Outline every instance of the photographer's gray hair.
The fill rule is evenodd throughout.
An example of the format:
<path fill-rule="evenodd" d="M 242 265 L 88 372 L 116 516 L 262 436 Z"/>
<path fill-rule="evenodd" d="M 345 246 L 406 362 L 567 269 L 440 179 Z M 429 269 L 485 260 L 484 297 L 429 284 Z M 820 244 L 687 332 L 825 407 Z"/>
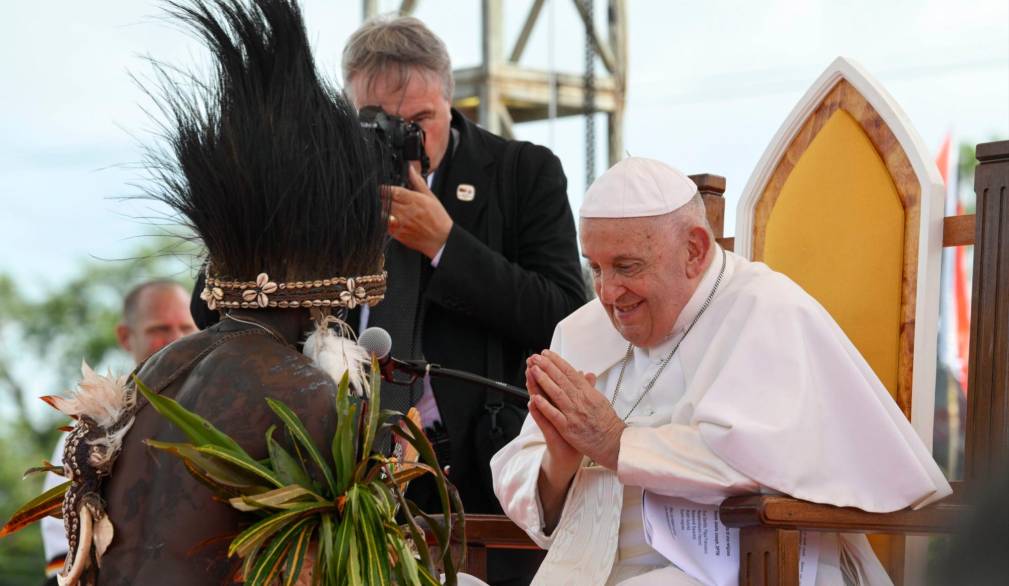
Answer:
<path fill-rule="evenodd" d="M 454 81 L 450 59 L 444 42 L 420 20 L 411 16 L 384 15 L 369 19 L 351 36 L 343 52 L 342 68 L 345 91 L 350 93 L 351 79 L 357 75 L 367 75 L 369 88 L 379 74 L 395 72 L 398 76 L 397 83 L 399 88 L 405 87 L 413 70 L 418 68 L 433 73 L 441 79 L 445 98 L 451 102 L 454 90 Z"/>

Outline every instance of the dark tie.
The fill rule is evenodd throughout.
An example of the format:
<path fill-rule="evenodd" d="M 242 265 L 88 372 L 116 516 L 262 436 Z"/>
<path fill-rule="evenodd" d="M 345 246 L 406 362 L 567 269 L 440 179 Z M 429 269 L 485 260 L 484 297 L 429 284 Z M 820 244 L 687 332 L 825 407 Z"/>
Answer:
<path fill-rule="evenodd" d="M 368 325 L 384 328 L 390 334 L 392 341 L 391 356 L 403 360 L 417 359 L 423 357 L 421 345 L 420 297 L 422 266 L 427 260 L 422 254 L 406 247 L 396 240 L 390 240 L 386 252 L 386 269 L 389 275 L 385 299 L 370 310 Z M 420 379 L 408 386 L 382 382 L 382 408 L 391 409 L 405 413 L 419 398 L 423 388 Z"/>

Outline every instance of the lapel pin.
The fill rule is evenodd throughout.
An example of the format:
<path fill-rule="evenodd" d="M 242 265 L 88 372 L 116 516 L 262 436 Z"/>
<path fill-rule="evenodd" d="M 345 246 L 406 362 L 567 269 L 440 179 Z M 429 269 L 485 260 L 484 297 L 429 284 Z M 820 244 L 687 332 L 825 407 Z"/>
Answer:
<path fill-rule="evenodd" d="M 465 202 L 470 202 L 474 200 L 475 196 L 475 189 L 473 185 L 467 184 L 458 184 L 457 191 L 456 195 L 458 200 Z"/>

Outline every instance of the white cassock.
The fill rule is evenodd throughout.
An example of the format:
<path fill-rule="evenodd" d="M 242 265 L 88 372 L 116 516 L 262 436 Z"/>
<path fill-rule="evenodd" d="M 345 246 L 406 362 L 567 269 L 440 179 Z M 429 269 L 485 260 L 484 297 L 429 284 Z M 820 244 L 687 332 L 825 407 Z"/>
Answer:
<path fill-rule="evenodd" d="M 765 266 L 726 252 L 725 273 L 711 304 L 682 343 L 660 378 L 634 411 L 621 438 L 617 473 L 586 462 L 573 479 L 559 524 L 551 535 L 545 535 L 536 482 L 546 446 L 538 426 L 528 417 L 519 435 L 491 459 L 495 492 L 508 516 L 549 552 L 534 581 L 535 585 L 698 584 L 647 545 L 641 525 L 641 489 L 713 505 L 734 494 L 780 493 L 815 502 L 885 512 L 924 505 L 952 493 L 948 482 L 883 385 L 829 314 L 796 284 Z M 578 370 L 597 373 L 597 390 L 612 398 L 627 344 L 610 322 L 599 300 L 593 300 L 557 325 L 551 348 Z M 614 409 L 623 418 L 708 297 L 722 264 L 719 250 L 676 324 L 670 340 L 649 350 L 634 348 Z M 840 556 L 856 564 L 868 584 L 890 583 L 863 535 L 822 534 L 816 584 L 842 584 Z"/>

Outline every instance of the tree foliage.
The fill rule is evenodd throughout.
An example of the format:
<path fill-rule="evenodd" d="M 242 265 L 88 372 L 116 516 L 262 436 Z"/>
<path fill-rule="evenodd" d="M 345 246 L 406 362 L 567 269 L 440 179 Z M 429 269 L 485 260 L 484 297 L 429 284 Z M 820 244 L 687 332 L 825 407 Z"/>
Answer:
<path fill-rule="evenodd" d="M 0 400 L 4 407 L 0 414 L 0 517 L 5 521 L 18 505 L 41 491 L 42 475 L 36 475 L 22 480 L 23 471 L 50 457 L 59 435 L 57 428 L 65 423 L 47 409 L 36 409 L 37 397 L 47 394 L 63 394 L 78 377 L 82 359 L 95 366 L 129 368 L 129 359 L 117 346 L 115 328 L 121 316 L 123 298 L 130 288 L 143 281 L 156 278 L 172 278 L 191 288 L 196 247 L 176 237 L 159 237 L 131 251 L 127 260 L 84 260 L 71 276 L 58 286 L 34 298 L 23 293 L 14 276 L 0 273 Z M 0 586 L 37 585 L 41 583 L 44 564 L 40 533 L 36 530 L 27 530 L 0 543 Z"/>

